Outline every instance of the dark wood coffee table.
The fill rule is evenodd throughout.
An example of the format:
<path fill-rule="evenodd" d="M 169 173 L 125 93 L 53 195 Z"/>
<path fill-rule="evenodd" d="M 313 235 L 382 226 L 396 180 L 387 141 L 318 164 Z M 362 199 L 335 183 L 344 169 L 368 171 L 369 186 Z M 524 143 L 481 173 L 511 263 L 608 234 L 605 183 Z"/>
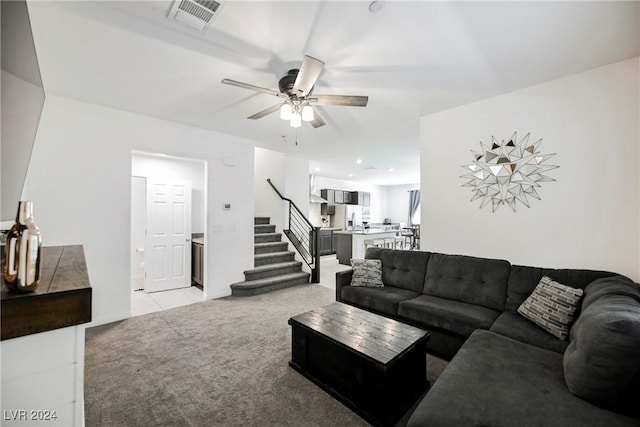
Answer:
<path fill-rule="evenodd" d="M 427 389 L 429 384 L 426 378 L 426 352 L 429 335 L 427 331 L 345 304 L 337 302 L 290 318 L 288 323 L 292 326 L 292 356 L 289 365 L 329 393 L 373 425 L 393 425 L 416 401 Z"/>

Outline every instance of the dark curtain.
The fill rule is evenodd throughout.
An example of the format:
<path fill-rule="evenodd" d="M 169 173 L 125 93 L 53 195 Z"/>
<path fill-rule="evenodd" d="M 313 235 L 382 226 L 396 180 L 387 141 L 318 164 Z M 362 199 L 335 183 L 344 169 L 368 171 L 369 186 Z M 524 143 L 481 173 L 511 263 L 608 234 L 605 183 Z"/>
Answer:
<path fill-rule="evenodd" d="M 420 190 L 409 190 L 409 214 L 407 223 L 410 228 L 413 224 L 411 219 L 417 210 L 420 204 Z"/>

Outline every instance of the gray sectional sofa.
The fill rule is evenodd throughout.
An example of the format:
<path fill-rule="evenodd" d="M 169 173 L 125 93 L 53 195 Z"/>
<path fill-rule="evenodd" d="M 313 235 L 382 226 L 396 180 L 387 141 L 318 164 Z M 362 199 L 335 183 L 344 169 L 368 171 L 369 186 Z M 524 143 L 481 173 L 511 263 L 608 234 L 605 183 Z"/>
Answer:
<path fill-rule="evenodd" d="M 455 425 L 530 426 L 640 425 L 640 286 L 629 279 L 611 272 L 573 269 L 549 269 L 512 265 L 508 261 L 416 251 L 369 248 L 365 258 L 381 260 L 383 287 L 350 287 L 353 270 L 338 272 L 336 276 L 336 300 L 427 329 L 431 334 L 428 351 L 451 362 L 417 407 L 409 420 L 408 426 L 451 426 Z M 560 340 L 518 313 L 518 308 L 532 292 L 543 276 L 584 291 L 577 317 L 571 328 L 569 340 Z"/>

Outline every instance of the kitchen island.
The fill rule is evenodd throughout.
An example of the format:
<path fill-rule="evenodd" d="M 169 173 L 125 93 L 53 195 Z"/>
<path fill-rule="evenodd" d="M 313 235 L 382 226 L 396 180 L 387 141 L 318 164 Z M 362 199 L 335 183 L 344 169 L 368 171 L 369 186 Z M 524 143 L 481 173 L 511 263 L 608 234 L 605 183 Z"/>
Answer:
<path fill-rule="evenodd" d="M 365 255 L 365 246 L 364 242 L 367 240 L 382 239 L 396 236 L 397 231 L 378 229 L 370 229 L 362 231 L 333 231 L 336 239 L 336 255 L 340 264 L 346 265 L 350 265 L 350 258 L 363 259 Z"/>

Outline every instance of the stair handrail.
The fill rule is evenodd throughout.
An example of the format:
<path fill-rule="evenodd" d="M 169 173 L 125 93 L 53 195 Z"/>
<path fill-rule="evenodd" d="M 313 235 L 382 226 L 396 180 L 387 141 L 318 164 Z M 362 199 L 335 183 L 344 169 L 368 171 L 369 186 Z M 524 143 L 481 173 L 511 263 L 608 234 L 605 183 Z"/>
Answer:
<path fill-rule="evenodd" d="M 266 180 L 279 197 L 284 201 L 289 202 L 289 214 L 288 221 L 289 229 L 285 233 L 309 268 L 311 269 L 311 283 L 319 283 L 320 279 L 320 263 L 319 236 L 319 227 L 314 226 L 291 199 L 286 197 L 275 187 L 270 178 Z M 298 226 L 292 219 L 292 208 L 298 217 L 304 220 L 311 235 L 307 244 L 295 236 L 296 240 L 291 237 L 293 225 Z M 309 257 L 313 259 L 313 262 L 308 260 Z"/>

